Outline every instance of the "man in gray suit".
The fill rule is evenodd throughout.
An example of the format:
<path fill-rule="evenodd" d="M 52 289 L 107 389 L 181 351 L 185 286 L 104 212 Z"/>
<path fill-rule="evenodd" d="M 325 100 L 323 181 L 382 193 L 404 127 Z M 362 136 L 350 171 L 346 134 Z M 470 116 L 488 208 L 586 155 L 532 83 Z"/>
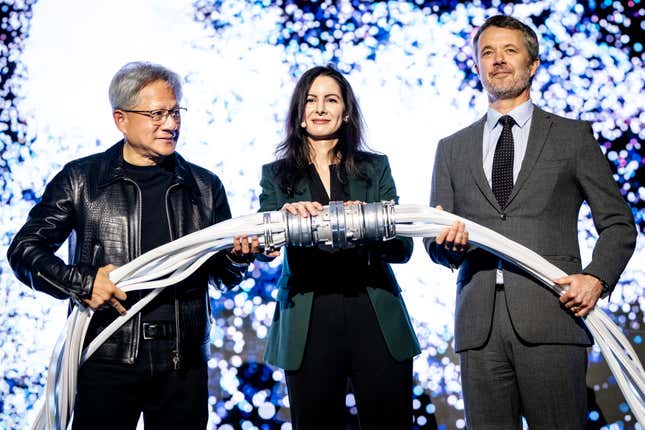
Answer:
<path fill-rule="evenodd" d="M 459 269 L 455 319 L 455 349 L 460 355 L 466 421 L 470 430 L 493 429 L 520 429 L 522 414 L 532 429 L 584 429 L 586 417 L 586 348 L 593 342 L 581 319 L 593 308 L 600 297 L 608 294 L 616 284 L 634 249 L 636 232 L 631 212 L 617 189 L 607 162 L 595 140 L 589 124 L 556 116 L 533 105 L 530 98 L 530 83 L 539 65 L 537 36 L 528 26 L 511 17 L 495 15 L 480 27 L 473 40 L 476 70 L 489 98 L 489 109 L 485 116 L 470 126 L 440 141 L 437 148 L 432 184 L 431 204 L 484 225 L 534 250 L 571 275 L 558 280 L 557 284 L 568 284 L 570 289 L 559 298 L 525 272 L 478 247 L 468 247 L 468 234 L 462 223 L 456 223 L 432 240 L 425 239 L 426 249 L 434 262 Z M 578 241 L 577 222 L 579 210 L 584 200 L 588 203 L 599 235 L 590 264 L 582 269 Z"/>

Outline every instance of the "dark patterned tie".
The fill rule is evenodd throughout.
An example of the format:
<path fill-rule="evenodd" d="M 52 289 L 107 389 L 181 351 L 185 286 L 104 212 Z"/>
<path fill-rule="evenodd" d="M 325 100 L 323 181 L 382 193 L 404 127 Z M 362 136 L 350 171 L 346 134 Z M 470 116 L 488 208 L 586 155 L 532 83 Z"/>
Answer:
<path fill-rule="evenodd" d="M 513 171 L 514 149 L 514 142 L 512 132 L 512 128 L 515 123 L 514 119 L 510 116 L 504 115 L 499 120 L 503 127 L 495 149 L 492 168 L 492 190 L 501 208 L 505 207 L 513 187 Z"/>

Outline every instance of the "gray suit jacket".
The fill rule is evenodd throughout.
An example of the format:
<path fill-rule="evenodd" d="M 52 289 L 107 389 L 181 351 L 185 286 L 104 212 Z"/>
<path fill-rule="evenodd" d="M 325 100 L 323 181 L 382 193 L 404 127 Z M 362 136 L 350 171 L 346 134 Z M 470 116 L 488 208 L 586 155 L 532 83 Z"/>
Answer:
<path fill-rule="evenodd" d="M 431 206 L 442 205 L 444 209 L 490 228 L 532 249 L 566 272 L 593 274 L 613 288 L 632 254 L 635 244 L 636 232 L 632 214 L 619 192 L 608 165 L 588 123 L 560 117 L 534 107 L 526 155 L 505 210 L 500 208 L 485 177 L 482 162 L 482 140 L 485 117 L 468 127 L 440 141 L 437 149 L 432 183 Z M 491 327 L 494 298 L 495 275 L 498 259 L 480 248 L 471 248 L 464 256 L 448 252 L 427 238 L 424 244 L 433 261 L 451 267 L 459 267 L 455 322 L 455 349 L 459 351 L 480 347 L 485 343 Z M 507 305 L 516 332 L 525 342 L 590 345 L 592 340 L 583 323 L 561 307 L 556 295 L 518 268 L 506 263 L 503 267 Z M 584 200 L 590 205 L 594 223 L 599 235 L 590 264 L 582 270 L 578 240 L 577 221 L 580 208 Z"/>

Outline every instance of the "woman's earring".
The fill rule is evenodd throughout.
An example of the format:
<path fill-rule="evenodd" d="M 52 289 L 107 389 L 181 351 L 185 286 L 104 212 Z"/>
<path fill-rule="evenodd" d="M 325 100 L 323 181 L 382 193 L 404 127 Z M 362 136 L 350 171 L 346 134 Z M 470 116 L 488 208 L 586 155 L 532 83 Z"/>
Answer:
<path fill-rule="evenodd" d="M 306 122 L 304 121 L 302 121 L 300 125 L 301 127 L 302 128 L 306 128 Z"/>
<path fill-rule="evenodd" d="M 348 123 L 349 121 L 349 115 L 347 115 L 343 118 L 344 122 Z"/>

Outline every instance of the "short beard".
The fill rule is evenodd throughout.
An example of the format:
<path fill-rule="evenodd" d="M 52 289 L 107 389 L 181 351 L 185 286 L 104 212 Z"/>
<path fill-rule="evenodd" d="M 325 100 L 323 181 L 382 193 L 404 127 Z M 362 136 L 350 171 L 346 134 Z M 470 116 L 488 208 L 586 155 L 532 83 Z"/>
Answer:
<path fill-rule="evenodd" d="M 490 87 L 486 88 L 489 95 L 489 99 L 495 100 L 508 99 L 516 98 L 530 86 L 530 79 L 529 81 L 522 84 L 524 85 L 512 85 L 508 87 L 502 88 Z"/>
<path fill-rule="evenodd" d="M 525 71 L 527 74 L 519 76 L 517 81 L 512 82 L 511 85 L 500 87 L 490 84 L 484 86 L 488 94 L 489 100 L 493 101 L 497 100 L 510 99 L 516 98 L 528 88 L 530 88 L 532 82 L 531 69 L 531 65 L 529 62 Z"/>

